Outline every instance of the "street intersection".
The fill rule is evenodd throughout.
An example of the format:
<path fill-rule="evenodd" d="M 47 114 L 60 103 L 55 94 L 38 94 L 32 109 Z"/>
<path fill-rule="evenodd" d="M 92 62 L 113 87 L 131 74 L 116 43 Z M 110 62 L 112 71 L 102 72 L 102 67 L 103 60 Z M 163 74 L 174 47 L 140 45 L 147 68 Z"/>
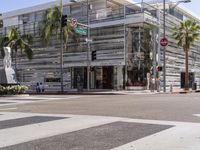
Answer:
<path fill-rule="evenodd" d="M 200 144 L 200 103 L 199 94 L 174 95 L 168 94 L 147 94 L 143 95 L 139 94 L 129 94 L 125 95 L 45 95 L 18 97 L 0 97 L 0 150 L 76 150 L 199 150 Z"/>

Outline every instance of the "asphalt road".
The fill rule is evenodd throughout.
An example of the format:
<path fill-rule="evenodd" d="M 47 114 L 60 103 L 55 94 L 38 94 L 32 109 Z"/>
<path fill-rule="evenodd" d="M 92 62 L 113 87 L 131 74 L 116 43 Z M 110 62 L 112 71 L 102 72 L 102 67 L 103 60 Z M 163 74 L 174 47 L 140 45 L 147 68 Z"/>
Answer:
<path fill-rule="evenodd" d="M 35 97 L 42 99 L 45 98 L 45 100 L 36 101 L 28 103 L 18 105 L 0 106 L 0 111 L 28 112 L 35 113 L 65 114 L 90 115 L 121 117 L 141 119 L 162 120 L 171 121 L 194 122 L 200 122 L 200 117 L 193 116 L 196 114 L 200 114 L 200 93 L 194 93 L 192 94 L 140 94 L 118 95 L 93 95 L 73 96 L 69 95 L 41 96 L 33 96 L 33 99 L 37 99 Z M 24 96 L 23 101 L 27 98 Z M 30 98 L 27 99 L 30 100 Z"/>
<path fill-rule="evenodd" d="M 129 93 L 128 95 L 39 95 L 24 97 L 0 97 L 0 150 L 22 150 L 26 149 L 31 150 L 78 150 L 131 150 L 135 149 L 140 150 L 199 150 L 200 144 L 200 93 L 184 94 L 133 94 Z"/>

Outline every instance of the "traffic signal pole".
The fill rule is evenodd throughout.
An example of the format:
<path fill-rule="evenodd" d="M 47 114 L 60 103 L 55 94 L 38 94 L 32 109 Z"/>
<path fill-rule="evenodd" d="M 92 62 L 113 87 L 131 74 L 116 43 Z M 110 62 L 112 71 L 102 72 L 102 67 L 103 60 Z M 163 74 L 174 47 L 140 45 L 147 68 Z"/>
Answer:
<path fill-rule="evenodd" d="M 90 43 L 88 40 L 87 44 L 88 48 L 87 55 L 87 89 L 88 93 L 90 90 L 90 62 L 91 64 L 90 55 L 91 52 L 90 47 Z M 87 0 L 87 23 L 88 27 L 90 23 L 89 12 L 89 8 L 90 10 L 89 5 L 89 0 Z M 90 38 L 90 28 L 88 28 L 87 36 L 89 40 Z"/>
<path fill-rule="evenodd" d="M 63 44 L 63 27 L 67 25 L 67 20 L 68 22 L 67 17 L 69 16 L 65 15 L 62 15 L 61 20 L 61 32 L 60 30 L 61 34 L 60 32 L 61 36 L 60 34 L 61 38 L 61 44 L 60 59 L 60 69 L 61 79 L 60 77 L 61 81 L 60 80 L 61 84 L 61 93 L 64 93 L 64 88 L 63 73 L 63 63 L 64 65 L 63 58 L 63 53 L 64 49 Z"/>
<path fill-rule="evenodd" d="M 166 92 L 166 48 L 164 45 L 163 50 L 163 92 Z M 165 6 L 166 2 L 167 1 L 163 0 L 163 38 L 166 38 L 166 13 L 165 15 L 166 11 L 166 7 Z"/>

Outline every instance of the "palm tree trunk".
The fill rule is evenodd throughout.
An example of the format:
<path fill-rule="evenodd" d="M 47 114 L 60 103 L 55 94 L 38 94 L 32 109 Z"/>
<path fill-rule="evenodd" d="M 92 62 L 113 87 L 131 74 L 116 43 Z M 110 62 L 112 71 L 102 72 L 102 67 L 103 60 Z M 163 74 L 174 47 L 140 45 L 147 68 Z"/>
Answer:
<path fill-rule="evenodd" d="M 189 90 L 189 72 L 188 69 L 189 71 L 188 66 L 188 49 L 185 49 L 185 90 Z"/>
<path fill-rule="evenodd" d="M 18 81 L 17 68 L 17 50 L 15 50 L 15 73 L 17 81 Z"/>
<path fill-rule="evenodd" d="M 15 50 L 15 71 L 17 71 L 17 50 Z"/>

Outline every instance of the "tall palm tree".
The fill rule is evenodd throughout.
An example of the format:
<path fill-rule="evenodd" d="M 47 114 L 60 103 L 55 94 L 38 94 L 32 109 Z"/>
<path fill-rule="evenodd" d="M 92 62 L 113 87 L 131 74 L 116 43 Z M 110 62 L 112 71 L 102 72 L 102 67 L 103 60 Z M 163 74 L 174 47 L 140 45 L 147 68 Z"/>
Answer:
<path fill-rule="evenodd" d="M 3 26 L 3 20 L 0 20 L 0 28 L 4 27 Z M 1 14 L 0 14 L 1 17 L 3 15 Z"/>
<path fill-rule="evenodd" d="M 22 35 L 19 29 L 15 27 L 14 27 L 9 30 L 8 35 L 7 37 L 2 37 L 0 41 L 0 45 L 1 53 L 4 54 L 3 47 L 7 46 L 11 47 L 12 53 L 12 60 L 13 58 L 13 53 L 15 56 L 15 69 L 17 72 L 17 54 L 18 50 L 21 50 L 21 53 L 24 52 L 29 60 L 31 60 L 33 56 L 33 51 L 30 45 L 31 45 L 33 37 L 32 36 L 28 34 L 24 34 Z"/>
<path fill-rule="evenodd" d="M 0 20 L 0 28 L 4 27 L 3 26 L 3 20 Z"/>
<path fill-rule="evenodd" d="M 15 71 L 17 68 L 17 58 L 16 60 L 17 56 L 18 49 L 25 53 L 28 59 L 31 60 L 33 56 L 33 51 L 31 47 L 32 42 L 33 38 L 30 34 L 24 34 L 22 35 L 19 29 L 15 27 L 14 27 L 10 29 L 8 33 L 8 37 L 9 41 L 8 46 L 9 46 L 15 51 L 13 51 L 15 55 Z"/>
<path fill-rule="evenodd" d="M 173 34 L 173 37 L 177 40 L 177 44 L 178 46 L 183 47 L 183 49 L 185 53 L 185 90 L 189 90 L 189 73 L 188 61 L 189 51 L 193 43 L 199 39 L 200 37 L 200 25 L 198 25 L 195 21 L 189 20 L 185 20 L 187 21 L 181 22 L 179 27 L 175 27 Z"/>
<path fill-rule="evenodd" d="M 7 46 L 9 42 L 9 41 L 8 37 L 3 37 L 1 34 L 0 36 L 0 48 L 1 56 L 4 57 L 4 49 L 3 48 Z"/>
<path fill-rule="evenodd" d="M 47 45 L 48 45 L 54 35 L 52 34 L 56 33 L 57 39 L 61 38 L 61 41 L 63 41 L 65 46 L 66 46 L 69 39 L 69 38 L 73 37 L 77 35 L 74 30 L 74 28 L 70 25 L 72 24 L 68 24 L 65 26 L 63 28 L 61 24 L 63 12 L 62 0 L 60 0 L 60 5 L 58 8 L 57 6 L 53 7 L 45 12 L 42 27 L 42 38 Z"/>
<path fill-rule="evenodd" d="M 66 26 L 62 27 L 62 23 L 63 7 L 62 0 L 60 0 L 60 6 L 58 7 L 53 7 L 45 12 L 42 27 L 42 38 L 44 41 L 46 45 L 48 45 L 54 35 L 52 34 L 56 33 L 57 39 L 58 40 L 60 39 L 61 48 L 60 53 L 60 61 L 61 79 L 61 92 L 65 91 L 63 89 L 63 43 L 67 48 L 67 44 L 70 37 L 71 38 L 78 36 L 77 35 L 75 32 L 73 27 L 72 27 L 68 22 Z"/>

